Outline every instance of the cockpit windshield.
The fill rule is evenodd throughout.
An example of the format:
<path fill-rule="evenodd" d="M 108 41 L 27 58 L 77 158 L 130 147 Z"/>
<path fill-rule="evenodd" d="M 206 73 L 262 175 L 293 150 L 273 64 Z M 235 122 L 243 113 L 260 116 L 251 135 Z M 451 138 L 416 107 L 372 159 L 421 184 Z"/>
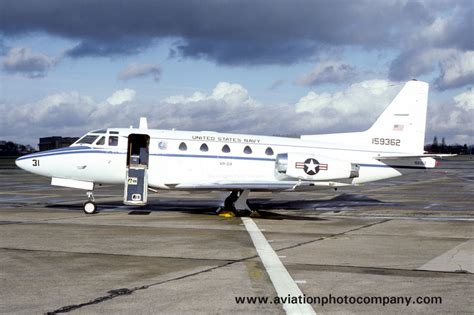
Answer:
<path fill-rule="evenodd" d="M 100 136 L 96 135 L 86 135 L 84 136 L 75 143 L 77 144 L 91 144 Z"/>

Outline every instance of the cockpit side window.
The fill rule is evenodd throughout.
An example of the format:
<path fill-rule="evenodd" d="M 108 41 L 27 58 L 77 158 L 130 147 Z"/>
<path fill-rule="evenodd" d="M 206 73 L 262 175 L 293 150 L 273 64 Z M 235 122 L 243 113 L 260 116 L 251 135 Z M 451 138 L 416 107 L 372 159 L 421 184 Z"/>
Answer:
<path fill-rule="evenodd" d="M 77 144 L 90 144 L 94 143 L 94 141 L 99 137 L 96 135 L 85 135 L 85 136 L 81 138 L 81 139 L 77 141 Z"/>
<path fill-rule="evenodd" d="M 105 136 L 102 136 L 96 143 L 96 145 L 104 145 L 105 143 Z"/>
<path fill-rule="evenodd" d="M 118 136 L 110 136 L 109 138 L 108 145 L 111 146 L 117 146 L 118 144 Z"/>

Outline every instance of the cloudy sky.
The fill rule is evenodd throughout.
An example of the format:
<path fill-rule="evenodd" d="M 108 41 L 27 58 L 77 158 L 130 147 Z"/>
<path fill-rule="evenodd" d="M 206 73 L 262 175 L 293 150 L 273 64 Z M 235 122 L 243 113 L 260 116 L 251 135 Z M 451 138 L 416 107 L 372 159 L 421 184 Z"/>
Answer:
<path fill-rule="evenodd" d="M 164 129 L 207 130 L 260 134 L 311 134 L 362 130 L 369 127 L 407 80 L 416 78 L 430 83 L 427 143 L 435 136 L 446 138 L 447 142 L 474 143 L 474 1 L 408 0 L 232 1 L 58 0 L 1 0 L 0 8 L 0 138 L 36 145 L 39 137 L 55 135 L 80 136 L 92 128 L 137 126 L 139 116 L 147 116 L 151 127 Z"/>

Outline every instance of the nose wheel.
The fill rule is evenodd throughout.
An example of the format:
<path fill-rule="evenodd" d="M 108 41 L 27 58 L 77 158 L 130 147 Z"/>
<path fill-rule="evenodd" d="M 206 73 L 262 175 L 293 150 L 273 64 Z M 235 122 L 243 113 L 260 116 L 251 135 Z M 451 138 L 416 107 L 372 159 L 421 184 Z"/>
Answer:
<path fill-rule="evenodd" d="M 88 201 L 84 203 L 83 210 L 86 214 L 93 214 L 97 213 L 97 206 L 95 202 L 94 196 L 92 191 L 87 191 L 87 193 Z"/>

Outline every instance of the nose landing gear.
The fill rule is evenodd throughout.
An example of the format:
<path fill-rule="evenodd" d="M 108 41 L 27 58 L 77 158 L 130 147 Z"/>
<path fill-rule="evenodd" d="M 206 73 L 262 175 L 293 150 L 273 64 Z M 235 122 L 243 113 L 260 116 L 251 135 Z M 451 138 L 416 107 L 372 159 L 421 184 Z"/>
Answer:
<path fill-rule="evenodd" d="M 93 214 L 97 213 L 97 206 L 95 202 L 94 196 L 92 191 L 87 191 L 87 195 L 88 201 L 84 203 L 83 207 L 83 211 L 87 214 Z"/>

